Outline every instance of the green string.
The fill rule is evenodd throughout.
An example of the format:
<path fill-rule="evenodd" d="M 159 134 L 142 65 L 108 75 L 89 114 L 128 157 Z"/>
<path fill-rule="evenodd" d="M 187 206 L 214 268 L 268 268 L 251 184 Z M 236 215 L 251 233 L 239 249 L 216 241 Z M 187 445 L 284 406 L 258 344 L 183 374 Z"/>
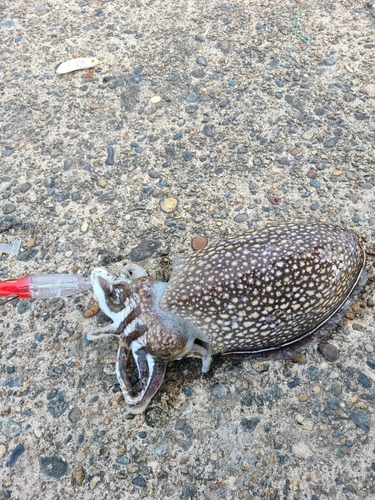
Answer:
<path fill-rule="evenodd" d="M 293 34 L 305 43 L 310 46 L 310 42 L 300 34 L 298 33 L 300 24 L 300 16 L 298 12 L 296 14 L 297 18 L 297 22 L 295 27 L 294 30 Z"/>

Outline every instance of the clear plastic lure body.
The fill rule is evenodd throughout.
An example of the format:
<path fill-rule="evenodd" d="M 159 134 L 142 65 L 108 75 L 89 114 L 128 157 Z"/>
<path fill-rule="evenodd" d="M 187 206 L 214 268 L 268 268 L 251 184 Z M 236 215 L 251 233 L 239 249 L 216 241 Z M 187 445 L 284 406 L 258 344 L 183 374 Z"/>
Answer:
<path fill-rule="evenodd" d="M 24 277 L 17 280 L 0 281 L 0 296 L 6 297 L 11 296 L 16 296 L 21 298 L 42 299 L 47 299 L 65 297 L 86 291 L 92 287 L 90 279 L 78 275 L 62 274 L 49 274 L 47 275 Z"/>

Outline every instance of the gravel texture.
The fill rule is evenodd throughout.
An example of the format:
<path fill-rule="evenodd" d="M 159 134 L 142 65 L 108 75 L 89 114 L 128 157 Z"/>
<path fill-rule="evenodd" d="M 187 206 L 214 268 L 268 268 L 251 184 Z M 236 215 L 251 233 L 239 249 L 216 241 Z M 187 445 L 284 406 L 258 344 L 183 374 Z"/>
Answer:
<path fill-rule="evenodd" d="M 139 261 L 155 279 L 168 279 L 171 259 L 222 236 L 271 223 L 295 220 L 325 220 L 355 229 L 371 245 L 375 239 L 375 112 L 375 1 L 290 0 L 226 2 L 212 1 L 57 1 L 4 1 L 0 3 L 0 190 L 0 243 L 9 243 L 15 234 L 24 240 L 16 262 L 0 261 L 0 279 L 63 271 L 86 274 L 99 264 L 116 274 L 126 262 Z M 209 375 L 202 376 L 199 362 L 184 359 L 169 366 L 164 384 L 145 414 L 133 417 L 126 410 L 114 372 L 116 340 L 87 341 L 84 333 L 107 321 L 103 314 L 83 314 L 93 305 L 90 293 L 62 300 L 9 302 L 0 309 L 0 461 L 1 499 L 124 499 L 367 499 L 375 497 L 375 445 L 374 260 L 368 259 L 369 282 L 338 328 L 323 344 L 308 343 L 289 359 L 231 360 L 217 358 Z M 101 62 L 95 69 L 56 76 L 57 65 L 74 57 L 95 57 Z"/>

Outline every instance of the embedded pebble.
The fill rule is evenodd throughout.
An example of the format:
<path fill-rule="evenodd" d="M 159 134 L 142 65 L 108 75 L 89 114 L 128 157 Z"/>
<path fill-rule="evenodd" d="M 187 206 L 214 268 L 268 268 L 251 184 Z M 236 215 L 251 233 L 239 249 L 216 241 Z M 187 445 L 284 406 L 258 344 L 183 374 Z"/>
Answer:
<path fill-rule="evenodd" d="M 152 256 L 158 249 L 161 245 L 160 241 L 148 240 L 142 240 L 136 247 L 131 250 L 130 255 L 130 259 L 135 262 L 142 261 Z"/>
<path fill-rule="evenodd" d="M 139 476 L 132 480 L 132 484 L 136 485 L 137 486 L 142 488 L 146 488 L 147 487 L 147 483 L 143 477 Z"/>
<path fill-rule="evenodd" d="M 281 199 L 280 198 L 273 195 L 272 195 L 268 197 L 269 202 L 273 205 L 279 205 L 281 203 Z"/>
<path fill-rule="evenodd" d="M 324 357 L 328 361 L 333 362 L 338 360 L 340 356 L 340 352 L 338 348 L 334 345 L 330 343 L 324 341 L 319 344 L 318 348 L 320 352 Z"/>
<path fill-rule="evenodd" d="M 324 142 L 323 146 L 327 148 L 330 148 L 336 145 L 340 138 L 335 136 L 328 139 Z"/>
<path fill-rule="evenodd" d="M 169 213 L 174 211 L 177 206 L 177 200 L 174 198 L 170 197 L 165 199 L 160 202 L 160 207 L 163 212 Z"/>
<path fill-rule="evenodd" d="M 150 100 L 150 101 L 152 104 L 156 104 L 160 102 L 161 101 L 161 97 L 156 95 L 157 96 L 153 96 Z"/>
<path fill-rule="evenodd" d="M 300 147 L 296 147 L 291 150 L 291 155 L 294 156 L 298 155 L 302 150 L 302 148 Z"/>
<path fill-rule="evenodd" d="M 95 476 L 90 480 L 89 484 L 90 490 L 93 490 L 96 486 L 101 480 L 100 476 Z"/>
<path fill-rule="evenodd" d="M 203 56 L 198 56 L 196 60 L 197 64 L 204 66 L 208 65 L 207 64 L 207 61 L 205 57 Z"/>
<path fill-rule="evenodd" d="M 193 250 L 197 251 L 203 249 L 207 244 L 208 240 L 204 237 L 200 236 L 195 236 L 191 241 L 191 245 L 193 249 Z"/>
<path fill-rule="evenodd" d="M 310 169 L 310 170 L 307 175 L 307 177 L 313 179 L 315 178 L 317 174 L 317 170 L 315 169 Z"/>
<path fill-rule="evenodd" d="M 246 221 L 247 219 L 248 221 L 248 215 L 245 213 L 240 213 L 242 214 L 238 214 L 234 217 L 234 221 L 237 223 L 241 223 Z"/>
<path fill-rule="evenodd" d="M 3 153 L 4 156 L 7 157 L 11 156 L 14 152 L 14 148 L 8 148 L 4 150 Z"/>
<path fill-rule="evenodd" d="M 252 367 L 258 372 L 263 373 L 261 372 L 265 372 L 269 370 L 269 362 L 260 360 L 256 360 L 251 362 Z"/>
<path fill-rule="evenodd" d="M 16 421 L 12 419 L 8 419 L 10 420 L 4 420 L 0 422 L 0 432 L 6 437 L 12 439 L 20 434 L 22 430 L 22 426 Z"/>
<path fill-rule="evenodd" d="M 72 423 L 76 423 L 82 418 L 82 414 L 81 410 L 77 407 L 74 407 L 69 413 L 68 417 L 69 419 Z"/>
<path fill-rule="evenodd" d="M 360 371 L 358 373 L 358 381 L 362 386 L 366 388 L 370 388 L 372 386 L 372 382 L 365 374 Z"/>
<path fill-rule="evenodd" d="M 60 457 L 54 456 L 48 457 L 39 457 L 39 461 L 41 472 L 49 477 L 53 478 L 58 479 L 67 473 L 68 469 L 68 463 Z"/>
<path fill-rule="evenodd" d="M 250 433 L 251 432 L 257 427 L 261 420 L 259 417 L 246 417 L 241 420 L 240 424 L 244 432 Z"/>
<path fill-rule="evenodd" d="M 23 183 L 20 187 L 20 191 L 23 193 L 25 193 L 31 188 L 31 184 L 28 182 Z"/>
<path fill-rule="evenodd" d="M 292 448 L 292 452 L 296 457 L 301 458 L 307 458 L 311 457 L 313 453 L 311 449 L 304 442 L 300 442 L 298 443 L 293 445 Z"/>
<path fill-rule="evenodd" d="M 115 165 L 113 164 L 115 163 L 114 156 L 114 149 L 112 145 L 108 145 L 107 148 L 107 157 L 105 161 L 105 164 L 109 166 Z"/>
<path fill-rule="evenodd" d="M 320 182 L 316 179 L 312 179 L 310 182 L 310 186 L 315 187 L 313 188 L 319 189 L 321 186 Z"/>
<path fill-rule="evenodd" d="M 1 458 L 5 455 L 6 451 L 6 446 L 2 444 L 0 444 L 0 458 Z"/>
<path fill-rule="evenodd" d="M 15 211 L 17 206 L 11 203 L 5 203 L 3 206 L 3 213 L 5 214 L 9 214 Z"/>
<path fill-rule="evenodd" d="M 21 455 L 24 453 L 25 449 L 23 445 L 22 444 L 18 444 L 11 453 L 8 461 L 7 464 L 8 467 L 13 467 L 13 466 Z"/>
<path fill-rule="evenodd" d="M 79 485 L 84 481 L 85 477 L 85 473 L 83 467 L 79 465 L 74 470 L 73 469 L 72 476 L 75 482 Z"/>
<path fill-rule="evenodd" d="M 306 140 L 312 140 L 314 136 L 314 131 L 312 129 L 308 129 L 310 130 L 305 131 L 302 136 L 303 139 Z"/>
<path fill-rule="evenodd" d="M 356 426 L 357 427 L 361 429 L 367 433 L 370 431 L 370 425 L 371 421 L 369 413 L 366 411 L 357 410 L 359 411 L 354 411 L 350 414 L 349 418 Z"/>
<path fill-rule="evenodd" d="M 81 451 L 82 452 L 77 453 L 76 457 L 75 457 L 78 462 L 83 462 L 86 458 L 86 453 Z"/>
<path fill-rule="evenodd" d="M 221 384 L 214 384 L 211 388 L 211 392 L 213 396 L 220 399 L 225 397 L 228 393 L 228 389 L 224 386 Z"/>

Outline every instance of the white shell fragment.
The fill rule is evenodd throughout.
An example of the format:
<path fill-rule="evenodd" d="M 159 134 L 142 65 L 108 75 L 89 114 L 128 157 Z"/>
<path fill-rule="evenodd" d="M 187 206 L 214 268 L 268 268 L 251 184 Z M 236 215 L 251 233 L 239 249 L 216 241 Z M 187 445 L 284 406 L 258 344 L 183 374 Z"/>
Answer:
<path fill-rule="evenodd" d="M 56 74 L 64 74 L 79 70 L 92 68 L 99 64 L 98 59 L 94 58 L 77 58 L 66 61 L 60 64 L 56 70 Z"/>

